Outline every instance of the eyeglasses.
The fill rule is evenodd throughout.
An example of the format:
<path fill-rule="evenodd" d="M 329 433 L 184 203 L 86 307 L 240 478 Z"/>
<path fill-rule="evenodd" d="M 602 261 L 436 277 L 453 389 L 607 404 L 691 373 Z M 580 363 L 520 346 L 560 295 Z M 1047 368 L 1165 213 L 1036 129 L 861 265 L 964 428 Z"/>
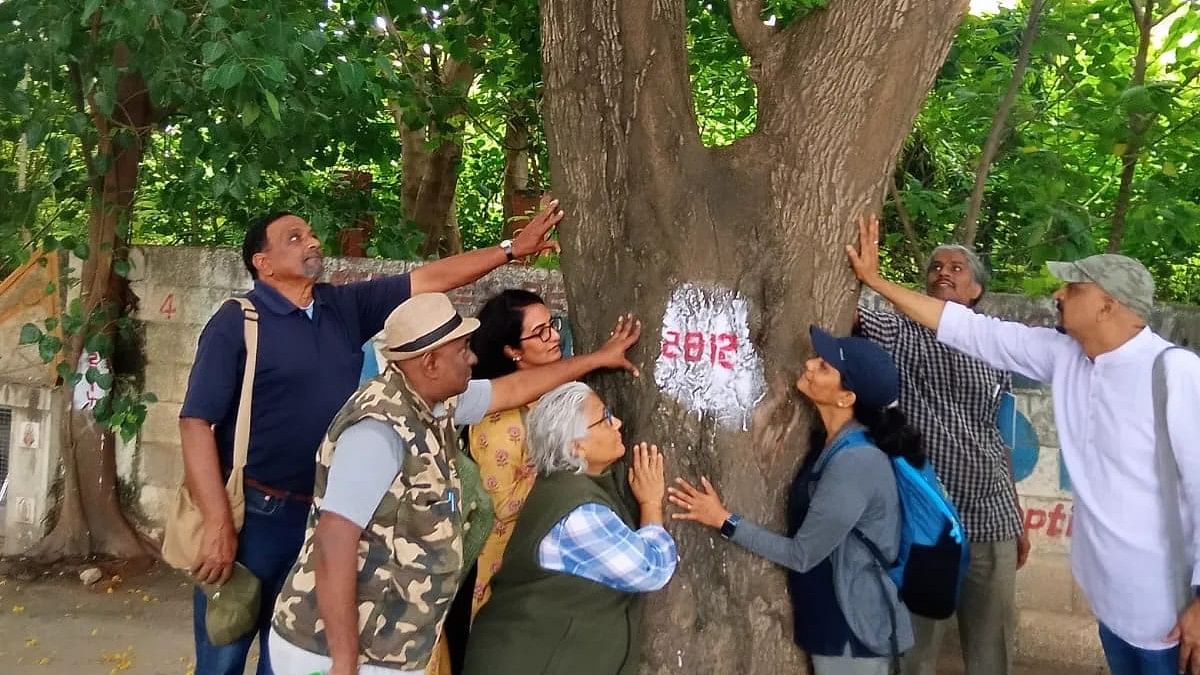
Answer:
<path fill-rule="evenodd" d="M 607 423 L 609 427 L 613 426 L 613 415 L 611 410 L 606 406 L 604 409 L 603 416 L 598 420 L 588 425 L 587 428 L 590 429 L 602 423 Z"/>
<path fill-rule="evenodd" d="M 554 333 L 560 333 L 563 325 L 563 317 L 557 316 L 551 318 L 548 323 L 541 324 L 533 329 L 531 334 L 526 336 L 520 337 L 520 341 L 524 341 L 536 338 L 544 342 L 550 342 L 553 338 Z"/>

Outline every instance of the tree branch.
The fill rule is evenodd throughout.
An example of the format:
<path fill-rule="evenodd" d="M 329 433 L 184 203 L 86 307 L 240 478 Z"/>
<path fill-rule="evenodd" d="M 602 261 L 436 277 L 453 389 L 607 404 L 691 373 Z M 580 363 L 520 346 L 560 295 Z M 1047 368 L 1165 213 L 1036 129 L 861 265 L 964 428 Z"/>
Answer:
<path fill-rule="evenodd" d="M 730 10 L 733 27 L 740 43 L 753 62 L 761 61 L 764 57 L 768 46 L 775 32 L 774 28 L 765 24 L 762 19 L 763 0 L 730 0 Z"/>
<path fill-rule="evenodd" d="M 978 218 L 990 170 L 1003 140 L 1008 134 L 1008 119 L 1018 97 L 1031 56 L 1031 51 L 1044 5 L 1044 0 L 1033 0 L 1022 36 L 1018 55 L 1008 87 L 994 115 L 991 127 L 976 168 L 974 184 L 958 234 L 959 242 L 968 247 L 973 247 L 978 233 Z"/>
<path fill-rule="evenodd" d="M 1139 26 L 1143 25 L 1146 10 L 1138 0 L 1129 0 L 1129 1 L 1135 20 Z"/>
<path fill-rule="evenodd" d="M 1132 200 L 1132 188 L 1141 151 L 1146 135 L 1154 121 L 1154 115 L 1131 112 L 1128 119 L 1128 137 L 1122 157 L 1122 167 L 1121 180 L 1113 210 L 1112 222 L 1107 253 L 1120 253 L 1126 227 L 1126 216 Z M 1145 4 L 1141 8 L 1141 14 L 1138 18 L 1139 40 L 1130 86 L 1144 86 L 1151 39 L 1151 19 L 1153 14 L 1154 0 L 1144 0 Z M 1137 15 L 1138 10 L 1137 0 L 1129 0 Z"/>
<path fill-rule="evenodd" d="M 894 172 L 889 179 L 888 190 L 892 198 L 905 236 L 906 248 L 911 257 L 915 269 L 920 270 L 923 255 L 911 216 L 908 212 L 898 188 Z"/>

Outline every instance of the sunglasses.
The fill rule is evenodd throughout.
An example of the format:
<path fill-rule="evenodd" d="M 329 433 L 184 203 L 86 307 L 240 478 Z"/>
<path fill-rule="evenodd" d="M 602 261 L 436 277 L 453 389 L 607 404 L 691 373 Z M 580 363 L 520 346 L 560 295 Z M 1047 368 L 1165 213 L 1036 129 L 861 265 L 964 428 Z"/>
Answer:
<path fill-rule="evenodd" d="M 611 410 L 605 405 L 603 416 L 598 420 L 588 425 L 587 428 L 590 429 L 602 423 L 607 423 L 609 427 L 613 426 L 613 415 Z"/>
<path fill-rule="evenodd" d="M 519 338 L 520 342 L 536 338 L 548 343 L 552 340 L 555 333 L 561 334 L 561 330 L 563 325 L 563 318 L 559 316 L 551 318 L 548 323 L 541 324 L 533 329 L 531 334 Z"/>

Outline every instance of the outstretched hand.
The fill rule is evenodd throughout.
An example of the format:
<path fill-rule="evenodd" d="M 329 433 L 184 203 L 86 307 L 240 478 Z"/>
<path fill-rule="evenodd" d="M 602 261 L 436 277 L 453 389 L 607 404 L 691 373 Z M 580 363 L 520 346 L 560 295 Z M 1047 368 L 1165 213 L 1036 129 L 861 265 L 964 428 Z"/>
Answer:
<path fill-rule="evenodd" d="M 640 376 L 640 370 L 626 358 L 626 352 L 636 344 L 641 334 L 642 326 L 640 321 L 631 314 L 626 314 L 619 317 L 609 339 L 595 352 L 602 358 L 602 367 L 623 369 L 629 372 L 635 377 Z"/>
<path fill-rule="evenodd" d="M 675 478 L 676 485 L 668 488 L 669 501 L 684 511 L 672 514 L 672 519 L 695 521 L 713 528 L 720 528 L 731 514 L 724 506 L 720 496 L 706 477 L 702 477 L 700 489 L 694 486 L 683 478 Z"/>
<path fill-rule="evenodd" d="M 878 218 L 873 214 L 859 218 L 859 243 L 857 251 L 853 245 L 847 245 L 846 250 L 852 268 L 857 278 L 868 286 L 880 276 L 879 253 L 879 225 Z"/>
<path fill-rule="evenodd" d="M 633 446 L 633 457 L 630 463 L 629 476 L 629 482 L 631 490 L 638 503 L 645 509 L 647 506 L 660 509 L 659 516 L 665 493 L 665 483 L 663 458 L 656 445 L 643 442 Z"/>
<path fill-rule="evenodd" d="M 559 207 L 559 200 L 555 199 L 548 195 L 543 195 L 539 205 L 539 210 L 514 236 L 512 242 L 514 258 L 522 258 L 550 251 L 559 251 L 559 245 L 557 241 L 550 239 L 553 230 L 564 217 L 564 213 Z"/>

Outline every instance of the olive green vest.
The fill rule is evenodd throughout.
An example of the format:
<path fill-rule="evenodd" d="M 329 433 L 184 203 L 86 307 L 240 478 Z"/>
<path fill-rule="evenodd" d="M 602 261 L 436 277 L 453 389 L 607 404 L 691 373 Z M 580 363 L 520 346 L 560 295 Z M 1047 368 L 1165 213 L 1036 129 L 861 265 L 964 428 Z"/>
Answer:
<path fill-rule="evenodd" d="M 530 492 L 503 557 L 501 569 L 492 582 L 492 596 L 476 618 L 469 641 L 465 675 L 628 675 L 636 672 L 640 648 L 641 594 L 623 592 L 577 576 L 544 570 L 538 563 L 537 550 L 542 540 L 559 521 L 577 507 L 586 503 L 600 503 L 614 510 L 629 527 L 636 527 L 632 512 L 618 496 L 615 471 L 596 478 L 563 472 L 539 478 Z"/>
<path fill-rule="evenodd" d="M 318 452 L 313 504 L 301 553 L 276 602 L 273 627 L 287 641 L 310 652 L 330 655 L 316 600 L 313 538 L 338 437 L 349 426 L 368 417 L 389 423 L 403 441 L 407 452 L 401 470 L 375 511 L 358 544 L 359 568 L 356 596 L 358 611 L 360 663 L 401 670 L 422 670 L 428 662 L 445 615 L 459 583 L 462 564 L 462 539 L 461 488 L 455 465 L 459 442 L 453 428 L 453 400 L 446 402 L 446 415 L 435 419 L 428 405 L 410 389 L 402 374 L 390 370 L 364 384 L 335 417 Z"/>

